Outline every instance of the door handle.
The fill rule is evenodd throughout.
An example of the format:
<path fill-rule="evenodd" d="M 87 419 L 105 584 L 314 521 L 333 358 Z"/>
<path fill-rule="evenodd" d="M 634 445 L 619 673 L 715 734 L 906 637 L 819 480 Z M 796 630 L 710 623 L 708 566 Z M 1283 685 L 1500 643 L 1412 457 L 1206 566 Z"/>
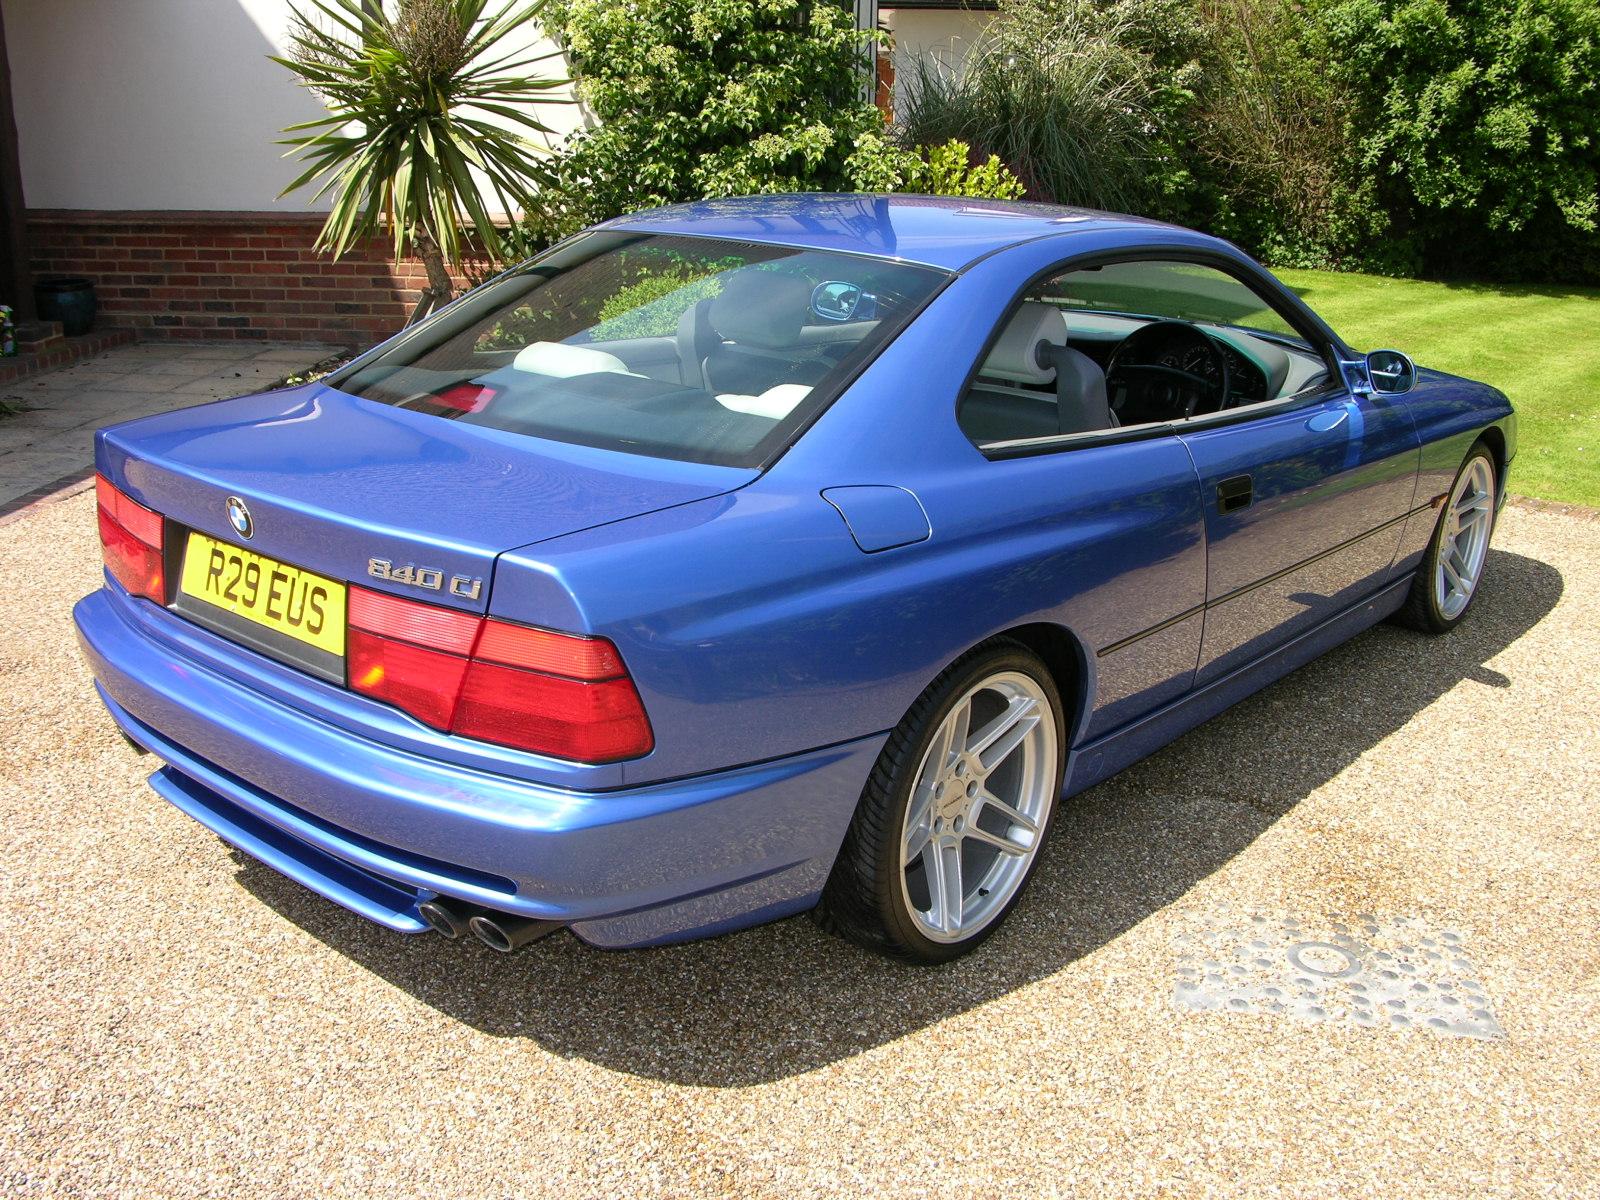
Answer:
<path fill-rule="evenodd" d="M 1253 478 L 1247 474 L 1222 480 L 1217 485 L 1217 504 L 1219 513 L 1229 513 L 1249 506 L 1253 500 Z"/>
<path fill-rule="evenodd" d="M 1345 422 L 1349 414 L 1348 408 L 1342 406 L 1336 410 L 1325 410 L 1314 415 L 1307 421 L 1307 428 L 1316 432 L 1325 432 L 1333 430 Z"/>

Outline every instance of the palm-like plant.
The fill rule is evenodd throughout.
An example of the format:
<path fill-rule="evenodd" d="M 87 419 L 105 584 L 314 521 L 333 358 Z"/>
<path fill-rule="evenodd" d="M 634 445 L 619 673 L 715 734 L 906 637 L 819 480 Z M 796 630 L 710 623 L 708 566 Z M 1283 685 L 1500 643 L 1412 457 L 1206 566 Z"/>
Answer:
<path fill-rule="evenodd" d="M 499 257 L 501 237 L 479 183 L 493 193 L 496 211 L 509 214 L 527 206 L 541 183 L 540 146 L 524 134 L 551 132 L 530 110 L 534 103 L 562 103 L 547 94 L 566 81 L 520 73 L 559 53 L 496 52 L 506 35 L 536 20 L 545 0 L 511 0 L 489 15 L 488 0 L 399 0 L 390 7 L 381 0 L 309 0 L 325 21 L 320 25 L 294 6 L 287 55 L 273 58 L 321 97 L 330 115 L 286 128 L 283 143 L 308 166 L 282 194 L 319 182 L 314 198 L 333 192 L 333 205 L 317 243 L 338 258 L 357 242 L 389 226 L 397 262 L 410 248 L 423 260 L 430 284 L 414 318 L 454 294 L 448 266 L 460 267 L 464 257 L 464 229 L 470 229 L 489 256 Z"/>

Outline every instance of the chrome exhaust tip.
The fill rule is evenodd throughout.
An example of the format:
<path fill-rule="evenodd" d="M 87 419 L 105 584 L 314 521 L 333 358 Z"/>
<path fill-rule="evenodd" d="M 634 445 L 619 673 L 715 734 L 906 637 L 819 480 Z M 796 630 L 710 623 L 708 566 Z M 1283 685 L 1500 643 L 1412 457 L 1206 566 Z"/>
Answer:
<path fill-rule="evenodd" d="M 468 924 L 472 933 L 487 946 L 501 953 L 509 953 L 531 942 L 548 935 L 561 927 L 559 922 L 517 917 L 504 914 L 480 912 L 470 918 Z"/>
<path fill-rule="evenodd" d="M 469 930 L 469 916 L 467 912 L 442 899 L 433 899 L 418 905 L 418 913 L 435 932 L 450 940 L 456 940 Z"/>

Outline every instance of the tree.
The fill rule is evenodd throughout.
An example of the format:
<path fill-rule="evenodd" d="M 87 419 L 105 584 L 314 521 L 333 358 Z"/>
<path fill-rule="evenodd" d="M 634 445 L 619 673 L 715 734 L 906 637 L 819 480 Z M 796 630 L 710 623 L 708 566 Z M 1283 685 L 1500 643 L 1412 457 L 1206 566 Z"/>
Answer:
<path fill-rule="evenodd" d="M 426 265 L 429 286 L 414 318 L 454 295 L 449 266 L 461 267 L 467 246 L 462 231 L 468 228 L 488 255 L 499 258 L 501 235 L 479 185 L 485 182 L 499 212 L 511 213 L 533 204 L 543 177 L 539 145 L 523 134 L 551 132 L 533 113 L 532 104 L 558 102 L 547 95 L 566 81 L 519 73 L 557 55 L 502 50 L 507 36 L 537 20 L 544 1 L 510 0 L 491 14 L 486 0 L 310 0 L 321 25 L 293 6 L 288 51 L 276 60 L 325 101 L 329 116 L 288 127 L 284 141 L 307 167 L 282 194 L 318 183 L 313 199 L 332 192 L 334 203 L 317 243 L 338 258 L 357 242 L 389 228 L 397 261 L 412 249 Z"/>

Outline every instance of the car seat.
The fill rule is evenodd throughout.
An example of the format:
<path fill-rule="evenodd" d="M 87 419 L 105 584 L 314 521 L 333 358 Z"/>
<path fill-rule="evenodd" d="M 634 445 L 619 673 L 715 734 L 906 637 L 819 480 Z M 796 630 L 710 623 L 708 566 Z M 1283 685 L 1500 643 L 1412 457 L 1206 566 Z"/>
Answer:
<path fill-rule="evenodd" d="M 1042 437 L 1112 428 L 1118 423 L 1107 402 L 1104 372 L 1094 360 L 1067 345 L 1068 330 L 1064 314 L 1054 306 L 1036 301 L 1025 301 L 1007 324 L 979 370 L 978 377 L 961 406 L 960 423 L 967 436 L 979 443 Z M 1054 397 L 1037 389 L 1054 384 Z"/>

